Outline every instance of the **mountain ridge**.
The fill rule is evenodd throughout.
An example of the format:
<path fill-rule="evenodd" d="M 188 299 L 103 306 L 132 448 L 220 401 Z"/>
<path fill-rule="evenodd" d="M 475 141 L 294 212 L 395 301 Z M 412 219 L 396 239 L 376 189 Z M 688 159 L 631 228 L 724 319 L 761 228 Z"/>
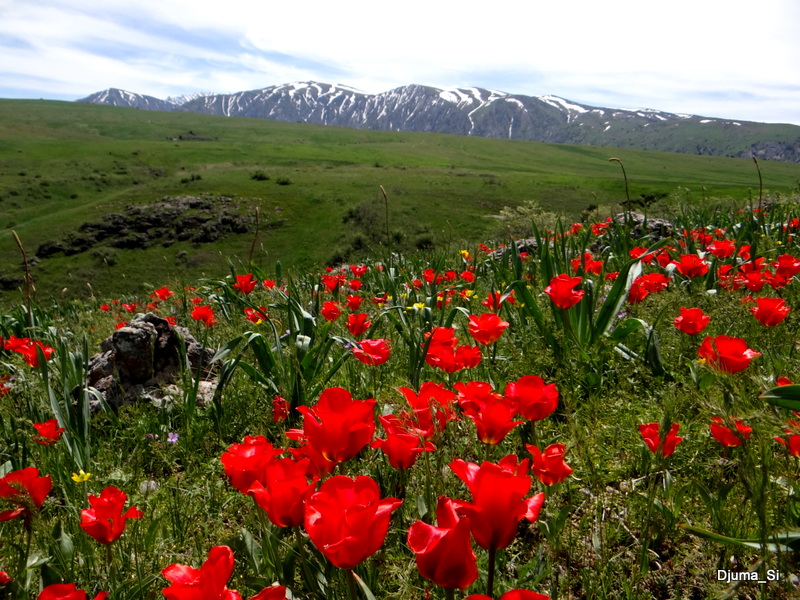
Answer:
<path fill-rule="evenodd" d="M 231 117 L 249 117 L 368 129 L 443 133 L 527 141 L 612 146 L 685 153 L 800 162 L 800 126 L 716 118 L 650 109 L 632 109 L 597 107 L 551 95 L 529 96 L 476 87 L 444 89 L 416 84 L 402 86 L 377 94 L 370 94 L 345 85 L 308 81 L 283 84 L 229 94 L 206 93 L 162 99 L 114 88 L 97 92 L 77 101 L 152 110 L 191 112 Z"/>

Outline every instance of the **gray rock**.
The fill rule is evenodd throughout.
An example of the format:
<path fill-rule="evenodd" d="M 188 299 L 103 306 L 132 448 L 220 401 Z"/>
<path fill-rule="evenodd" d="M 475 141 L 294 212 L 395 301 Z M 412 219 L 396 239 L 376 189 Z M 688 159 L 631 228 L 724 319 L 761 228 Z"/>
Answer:
<path fill-rule="evenodd" d="M 89 361 L 88 385 L 100 392 L 107 403 L 114 407 L 138 401 L 149 401 L 164 405 L 181 391 L 175 385 L 181 378 L 182 363 L 188 359 L 188 366 L 195 374 L 200 367 L 204 378 L 201 382 L 202 394 L 197 394 L 200 403 L 211 398 L 216 387 L 216 378 L 213 367 L 210 362 L 214 355 L 214 351 L 201 345 L 186 328 L 171 326 L 167 320 L 152 313 L 135 315 L 129 323 L 101 342 L 101 352 L 92 356 Z M 100 406 L 92 406 L 95 411 Z"/>

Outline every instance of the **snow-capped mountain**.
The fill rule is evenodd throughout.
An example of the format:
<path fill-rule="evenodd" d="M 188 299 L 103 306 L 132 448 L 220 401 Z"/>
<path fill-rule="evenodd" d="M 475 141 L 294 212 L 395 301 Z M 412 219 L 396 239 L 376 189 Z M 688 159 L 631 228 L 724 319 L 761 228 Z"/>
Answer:
<path fill-rule="evenodd" d="M 581 104 L 552 95 L 528 96 L 475 87 L 444 90 L 428 86 L 408 85 L 377 94 L 368 94 L 344 85 L 312 82 L 297 82 L 230 94 L 200 94 L 164 100 L 115 89 L 100 92 L 78 101 L 153 110 L 184 111 L 232 117 L 249 117 L 369 129 L 446 133 L 518 140 L 616 146 L 712 155 L 749 156 L 800 162 L 800 127 L 718 119 L 646 109 L 601 108 Z"/>

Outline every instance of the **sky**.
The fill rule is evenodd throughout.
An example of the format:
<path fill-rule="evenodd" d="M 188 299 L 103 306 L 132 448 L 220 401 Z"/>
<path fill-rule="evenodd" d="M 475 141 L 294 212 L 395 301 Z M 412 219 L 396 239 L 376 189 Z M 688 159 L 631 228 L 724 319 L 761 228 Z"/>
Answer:
<path fill-rule="evenodd" d="M 525 0 L 458 0 L 351 1 L 197 0 L 0 0 L 0 98 L 34 98 L 74 100 L 111 87 L 162 98 L 200 92 L 229 93 L 300 81 L 344 84 L 368 93 L 380 93 L 402 85 L 419 84 L 442 88 L 483 87 L 513 94 L 554 95 L 587 105 L 620 108 L 648 108 L 713 117 L 800 124 L 800 3 L 796 0 L 612 0 Z"/>

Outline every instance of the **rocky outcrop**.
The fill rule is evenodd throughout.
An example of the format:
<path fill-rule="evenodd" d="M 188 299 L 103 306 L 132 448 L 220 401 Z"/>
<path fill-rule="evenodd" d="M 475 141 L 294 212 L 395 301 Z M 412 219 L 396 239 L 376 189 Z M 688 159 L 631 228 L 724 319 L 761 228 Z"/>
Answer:
<path fill-rule="evenodd" d="M 190 368 L 195 375 L 200 368 L 203 374 L 198 401 L 211 396 L 216 386 L 216 378 L 210 362 L 214 354 L 212 349 L 203 347 L 186 328 L 171 325 L 167 320 L 152 313 L 139 314 L 101 343 L 101 352 L 92 356 L 89 361 L 88 385 L 100 392 L 107 403 L 114 407 L 138 401 L 150 401 L 159 404 L 167 402 L 181 392 L 175 384 L 181 380 L 182 368 Z"/>
<path fill-rule="evenodd" d="M 167 247 L 178 241 L 188 241 L 196 245 L 213 242 L 232 234 L 246 233 L 250 228 L 252 218 L 248 215 L 240 214 L 229 197 L 165 197 L 160 201 L 145 205 L 127 205 L 124 213 L 111 213 L 103 216 L 100 221 L 85 222 L 75 231 L 68 233 L 62 241 L 46 241 L 39 245 L 35 255 L 42 259 L 62 253 L 67 256 L 78 254 L 96 247 L 107 247 L 119 249 L 140 249 L 159 245 Z"/>

